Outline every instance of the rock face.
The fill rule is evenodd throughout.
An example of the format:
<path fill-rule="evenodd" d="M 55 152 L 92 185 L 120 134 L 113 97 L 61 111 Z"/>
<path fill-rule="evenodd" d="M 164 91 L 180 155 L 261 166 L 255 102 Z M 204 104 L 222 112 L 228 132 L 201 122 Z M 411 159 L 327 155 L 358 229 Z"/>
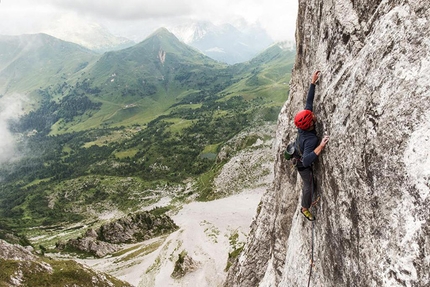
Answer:
<path fill-rule="evenodd" d="M 178 228 L 171 218 L 166 215 L 161 215 L 157 216 L 145 211 L 143 211 L 129 216 L 102 226 L 97 232 L 98 236 L 98 239 L 112 243 L 132 243 L 146 240 L 160 235 L 169 233 Z"/>
<path fill-rule="evenodd" d="M 130 215 L 129 216 L 103 225 L 96 230 L 88 229 L 82 237 L 75 239 L 70 239 L 66 244 L 58 243 L 57 248 L 61 250 L 69 247 L 92 254 L 98 257 L 103 257 L 119 250 L 121 248 L 116 244 L 127 243 L 133 243 L 143 241 L 158 236 L 169 233 L 177 229 L 179 227 L 166 215 L 154 215 L 149 212 L 144 211 Z"/>
<path fill-rule="evenodd" d="M 320 136 L 326 133 L 331 136 L 331 140 L 314 167 L 321 199 L 316 210 L 317 221 L 314 226 L 314 267 L 309 286 L 430 286 L 430 215 L 430 30 L 430 11 L 428 1 L 420 0 L 411 1 L 401 0 L 392 1 L 300 0 L 296 33 L 297 53 L 289 98 L 279 115 L 277 135 L 274 188 L 265 194 L 246 246 L 238 261 L 230 270 L 225 286 L 305 286 L 309 280 L 312 226 L 299 212 L 302 181 L 295 171 L 282 157 L 282 150 L 297 136 L 293 122 L 294 114 L 303 108 L 312 73 L 321 69 L 322 75 L 316 90 L 314 110 L 319 119 L 317 130 Z"/>

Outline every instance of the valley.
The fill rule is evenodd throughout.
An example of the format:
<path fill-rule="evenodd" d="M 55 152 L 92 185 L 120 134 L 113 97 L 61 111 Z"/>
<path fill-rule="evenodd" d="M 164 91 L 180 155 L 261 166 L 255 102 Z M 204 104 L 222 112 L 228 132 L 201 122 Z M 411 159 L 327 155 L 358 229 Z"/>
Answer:
<path fill-rule="evenodd" d="M 99 55 L 43 34 L 35 46 L 36 35 L 29 38 L 28 47 L 8 61 L 1 62 L 0 79 L 3 99 L 19 93 L 31 100 L 20 119 L 9 122 L 9 129 L 16 139 L 14 157 L 0 166 L 0 239 L 31 246 L 37 254 L 63 260 L 73 258 L 101 272 L 106 272 L 135 286 L 161 286 L 161 281 L 179 285 L 189 280 L 207 282 L 213 275 L 223 281 L 229 251 L 235 258 L 246 240 L 246 235 L 262 194 L 269 189 L 273 178 L 273 142 L 278 114 L 288 95 L 288 85 L 296 51 L 283 49 L 281 45 L 274 45 L 251 61 L 233 65 L 219 63 L 190 48 L 165 29 L 160 29 L 144 41 L 126 49 Z M 179 227 L 177 231 L 141 242 L 125 243 L 119 247 L 123 251 L 98 259 L 73 251 L 64 252 L 57 249 L 58 243 L 81 237 L 88 228 L 96 229 L 105 224 L 142 211 L 171 217 Z M 184 251 L 199 266 L 188 276 L 171 279 L 176 259 Z M 40 64 L 52 58 L 51 54 L 37 52 L 37 61 L 24 52 L 29 49 L 44 50 L 47 46 L 60 48 L 54 61 L 49 60 L 52 67 L 40 73 Z M 60 60 L 62 51 L 70 49 L 74 59 L 72 66 Z M 27 63 L 26 73 L 7 73 L 21 68 L 24 58 Z M 133 276 L 136 268 L 147 272 Z M 113 262 L 121 262 L 116 269 L 112 267 Z M 64 65 L 69 65 L 66 74 Z"/>
<path fill-rule="evenodd" d="M 179 230 L 166 237 L 158 238 L 141 243 L 128 246 L 128 251 L 121 255 L 102 259 L 78 259 L 77 261 L 89 266 L 93 269 L 108 273 L 135 286 L 221 286 L 226 276 L 225 270 L 228 265 L 228 253 L 233 252 L 238 248 L 242 248 L 249 230 L 249 226 L 254 215 L 263 192 L 262 188 L 254 190 L 250 190 L 221 199 L 208 202 L 195 202 L 185 205 L 172 219 L 180 226 Z M 171 278 L 175 263 L 180 253 L 185 251 L 192 259 L 194 264 L 187 271 L 185 276 L 181 278 Z M 156 261 L 159 264 L 153 265 Z"/>

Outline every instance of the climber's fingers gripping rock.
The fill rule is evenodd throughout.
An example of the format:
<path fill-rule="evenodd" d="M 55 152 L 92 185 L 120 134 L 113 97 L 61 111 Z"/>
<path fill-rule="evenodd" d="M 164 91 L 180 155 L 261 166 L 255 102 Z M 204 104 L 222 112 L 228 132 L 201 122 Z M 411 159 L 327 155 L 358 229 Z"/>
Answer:
<path fill-rule="evenodd" d="M 329 136 L 325 135 L 327 136 L 324 136 L 320 144 L 322 147 L 326 147 L 325 146 L 329 140 Z"/>
<path fill-rule="evenodd" d="M 315 72 L 314 73 L 312 77 L 311 83 L 314 84 L 316 84 L 318 82 L 319 78 L 321 72 L 318 70 Z"/>

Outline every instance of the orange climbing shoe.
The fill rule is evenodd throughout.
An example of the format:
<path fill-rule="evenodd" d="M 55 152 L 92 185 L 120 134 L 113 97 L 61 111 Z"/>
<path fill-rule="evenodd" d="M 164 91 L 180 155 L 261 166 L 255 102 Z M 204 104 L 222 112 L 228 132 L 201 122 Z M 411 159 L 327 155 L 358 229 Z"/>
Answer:
<path fill-rule="evenodd" d="M 306 219 L 310 221 L 314 221 L 315 219 L 315 218 L 312 214 L 308 209 L 302 210 L 304 209 L 300 209 L 301 213 L 305 216 Z"/>

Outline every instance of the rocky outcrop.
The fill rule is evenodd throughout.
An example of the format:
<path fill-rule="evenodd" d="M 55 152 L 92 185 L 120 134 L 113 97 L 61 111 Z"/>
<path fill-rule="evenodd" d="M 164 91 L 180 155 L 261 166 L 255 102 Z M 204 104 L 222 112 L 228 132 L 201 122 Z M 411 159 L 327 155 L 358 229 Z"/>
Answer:
<path fill-rule="evenodd" d="M 7 260 L 28 261 L 34 260 L 38 257 L 32 253 L 32 247 L 24 247 L 20 245 L 16 244 L 11 244 L 1 239 L 0 240 L 0 258 L 3 259 Z"/>
<path fill-rule="evenodd" d="M 117 251 L 120 249 L 120 246 L 110 243 L 102 241 L 97 239 L 98 235 L 93 229 L 88 229 L 84 236 L 76 239 L 71 239 L 65 244 L 58 243 L 56 247 L 60 250 L 68 249 L 82 251 L 93 255 L 100 258 Z"/>
<path fill-rule="evenodd" d="M 183 251 L 178 255 L 178 259 L 175 263 L 175 266 L 173 271 L 171 275 L 172 278 L 178 279 L 183 277 L 188 273 L 194 271 L 197 267 L 198 264 L 193 260 L 191 256 L 186 253 L 188 252 Z"/>
<path fill-rule="evenodd" d="M 86 252 L 98 257 L 103 257 L 119 250 L 121 248 L 116 244 L 127 243 L 131 243 L 140 242 L 158 236 L 169 233 L 179 228 L 168 215 L 155 215 L 146 211 L 133 214 L 121 219 L 103 225 L 96 230 L 88 229 L 82 237 L 75 239 L 70 239 L 66 244 L 58 243 L 57 248 L 61 250 L 68 249 L 76 250 Z"/>
<path fill-rule="evenodd" d="M 132 285 L 119 280 L 107 274 L 93 271 L 73 261 L 57 261 L 50 258 L 39 256 L 33 253 L 31 248 L 21 246 L 17 244 L 12 244 L 0 239 L 0 286 L 70 286 L 119 286 L 123 287 Z"/>
<path fill-rule="evenodd" d="M 146 212 L 140 212 L 102 226 L 96 231 L 98 235 L 98 239 L 101 240 L 112 243 L 131 243 L 143 241 L 157 236 L 169 233 L 177 229 L 178 227 L 168 215 L 159 215 L 157 216 L 145 211 Z"/>
<path fill-rule="evenodd" d="M 21 286 L 25 285 L 26 278 L 25 274 L 29 272 L 36 273 L 45 273 L 50 275 L 53 273 L 53 269 L 50 264 L 48 264 L 39 260 L 37 255 L 32 253 L 32 248 L 26 247 L 16 244 L 12 244 L 0 239 L 0 260 L 1 264 L 0 277 L 0 286 Z"/>
<path fill-rule="evenodd" d="M 317 220 L 314 226 L 314 266 L 310 286 L 430 286 L 430 217 L 428 212 L 430 205 L 430 97 L 430 11 L 428 1 L 420 0 L 413 1 L 399 0 L 394 1 L 300 0 L 296 33 L 297 56 L 290 85 L 290 96 L 279 116 L 277 134 L 274 188 L 265 194 L 246 246 L 241 256 L 230 270 L 225 286 L 306 286 L 309 278 L 310 265 L 312 224 L 304 220 L 299 211 L 301 188 L 301 181 L 296 172 L 281 156 L 283 148 L 297 136 L 292 117 L 303 107 L 311 76 L 315 70 L 322 70 L 322 76 L 316 90 L 315 112 L 319 119 L 317 130 L 320 136 L 325 132 L 331 136 L 330 142 L 314 167 L 321 199 L 316 212 Z"/>

